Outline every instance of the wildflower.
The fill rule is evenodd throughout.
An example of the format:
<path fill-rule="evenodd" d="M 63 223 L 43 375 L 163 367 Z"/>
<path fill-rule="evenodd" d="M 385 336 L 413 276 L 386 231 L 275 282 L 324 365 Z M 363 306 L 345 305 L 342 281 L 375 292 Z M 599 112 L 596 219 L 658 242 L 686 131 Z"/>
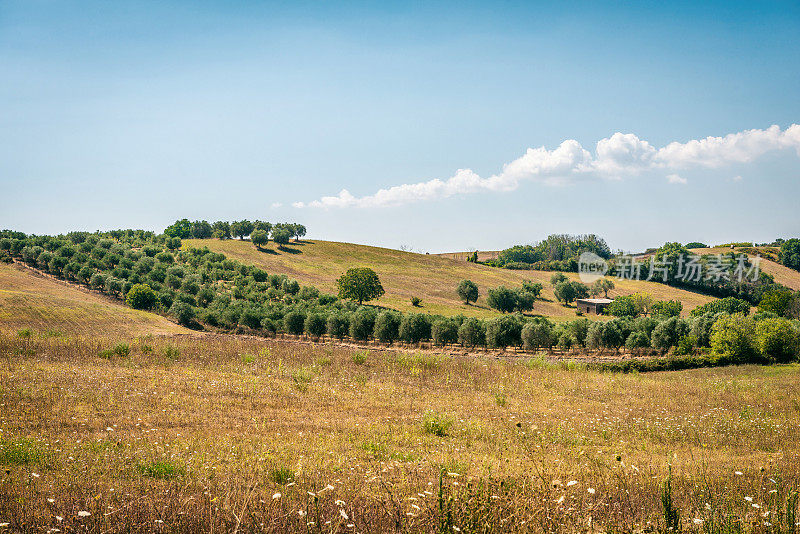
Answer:
<path fill-rule="evenodd" d="M 90 512 L 83 510 L 82 510 L 77 513 L 78 517 L 85 518 L 85 517 L 89 517 L 91 514 Z"/>
<path fill-rule="evenodd" d="M 281 498 L 281 493 L 277 492 L 278 493 L 273 494 L 272 498 L 274 499 L 272 500 L 276 500 Z"/>
<path fill-rule="evenodd" d="M 31 475 L 35 478 L 39 478 L 40 476 L 40 475 L 34 472 L 32 472 Z"/>
<path fill-rule="evenodd" d="M 740 471 L 735 471 L 735 475 L 740 476 L 741 476 L 744 474 Z"/>
<path fill-rule="evenodd" d="M 330 490 L 334 490 L 334 486 L 333 486 L 329 484 L 321 491 Z"/>
<path fill-rule="evenodd" d="M 462 476 L 458 473 L 454 472 L 448 472 L 447 475 L 451 477 L 457 477 Z"/>
<path fill-rule="evenodd" d="M 48 498 L 47 501 L 48 503 L 53 504 L 55 502 L 53 498 Z"/>
<path fill-rule="evenodd" d="M 342 509 L 339 510 L 340 515 L 345 521 L 349 520 L 349 518 L 346 512 Z"/>
<path fill-rule="evenodd" d="M 162 524 L 164 521 L 160 519 L 156 520 L 155 519 L 155 523 L 160 524 Z"/>
<path fill-rule="evenodd" d="M 595 493 L 595 489 L 593 488 L 588 488 L 587 490 L 589 494 L 590 494 L 594 495 Z"/>
<path fill-rule="evenodd" d="M 455 532 L 461 532 L 461 529 L 459 527 L 455 526 L 452 527 Z"/>
<path fill-rule="evenodd" d="M 702 519 L 698 518 L 694 518 L 693 521 L 693 523 L 698 525 L 703 523 L 705 521 Z"/>
<path fill-rule="evenodd" d="M 415 509 L 419 511 L 420 510 L 422 509 L 417 505 L 415 504 L 410 505 Z"/>
<path fill-rule="evenodd" d="M 744 499 L 749 502 L 752 502 L 753 500 L 753 498 L 749 496 L 745 496 Z"/>
<path fill-rule="evenodd" d="M 307 513 L 303 510 L 298 510 L 298 514 L 300 517 L 304 517 L 306 514 Z"/>
<path fill-rule="evenodd" d="M 337 500 L 336 499 L 335 504 L 341 507 L 343 507 L 345 506 L 345 502 L 341 500 Z"/>
<path fill-rule="evenodd" d="M 4 528 L 9 526 L 9 523 L 7 522 L 3 522 L 5 523 L 0 523 L 0 528 Z"/>
<path fill-rule="evenodd" d="M 346 526 L 348 527 L 346 528 L 354 528 L 354 524 L 350 523 L 349 522 Z"/>
<path fill-rule="evenodd" d="M 571 480 L 565 485 L 568 487 L 570 487 L 577 484 L 578 482 L 575 480 Z"/>
<path fill-rule="evenodd" d="M 564 502 L 565 496 L 563 495 L 562 494 L 558 500 L 557 499 L 557 504 L 562 504 Z"/>
<path fill-rule="evenodd" d="M 562 485 L 562 481 L 558 479 L 554 479 L 551 483 L 553 487 L 557 487 Z"/>

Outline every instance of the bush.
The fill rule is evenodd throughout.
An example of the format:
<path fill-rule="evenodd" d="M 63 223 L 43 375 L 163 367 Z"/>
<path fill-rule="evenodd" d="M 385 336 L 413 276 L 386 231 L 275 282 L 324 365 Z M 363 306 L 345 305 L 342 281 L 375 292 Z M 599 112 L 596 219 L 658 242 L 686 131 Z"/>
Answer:
<path fill-rule="evenodd" d="M 328 335 L 341 340 L 347 335 L 349 328 L 349 322 L 346 317 L 338 313 L 331 313 L 327 319 L 326 330 Z"/>
<path fill-rule="evenodd" d="M 431 338 L 431 326 L 430 319 L 425 314 L 407 314 L 402 317 L 399 331 L 399 335 L 402 340 L 409 343 L 417 343 L 423 340 Z"/>
<path fill-rule="evenodd" d="M 453 418 L 445 415 L 430 411 L 424 414 L 422 422 L 423 430 L 427 433 L 439 437 L 444 437 L 448 435 L 454 423 Z"/>
<path fill-rule="evenodd" d="M 401 320 L 401 316 L 396 312 L 386 310 L 378 314 L 376 318 L 373 333 L 375 338 L 384 343 L 391 343 L 398 339 Z"/>
<path fill-rule="evenodd" d="M 754 338 L 755 326 L 752 319 L 746 317 L 742 314 L 731 315 L 723 314 L 713 324 L 710 342 L 711 352 L 719 363 L 746 363 L 756 361 L 757 352 Z"/>
<path fill-rule="evenodd" d="M 410 298 L 410 302 L 413 307 L 421 307 L 422 299 L 414 296 Z"/>
<path fill-rule="evenodd" d="M 521 332 L 521 337 L 525 350 L 544 348 L 551 348 L 554 343 L 554 334 L 552 325 L 548 320 L 535 321 L 531 321 L 525 324 Z"/>
<path fill-rule="evenodd" d="M 750 304 L 746 301 L 732 297 L 727 297 L 722 299 L 718 299 L 697 307 L 691 311 L 690 316 L 698 316 L 707 313 L 716 313 L 741 314 L 745 315 L 749 314 L 750 308 Z"/>
<path fill-rule="evenodd" d="M 306 318 L 304 324 L 304 329 L 306 333 L 313 338 L 317 339 L 326 333 L 326 321 L 327 319 L 325 315 L 320 313 L 310 313 Z"/>
<path fill-rule="evenodd" d="M 296 311 L 291 311 L 284 316 L 283 321 L 284 332 L 295 335 L 302 335 L 304 331 L 305 321 L 305 316 L 302 312 Z"/>
<path fill-rule="evenodd" d="M 361 309 L 351 315 L 350 319 L 349 332 L 351 338 L 355 340 L 365 341 L 371 338 L 373 333 L 375 320 L 376 318 L 374 313 L 367 309 Z"/>
<path fill-rule="evenodd" d="M 436 345 L 444 345 L 457 342 L 458 338 L 458 325 L 453 320 L 446 318 L 439 318 L 434 321 L 431 328 L 431 333 L 433 341 Z"/>
<path fill-rule="evenodd" d="M 258 329 L 261 325 L 261 321 L 263 318 L 263 312 L 259 309 L 255 307 L 247 307 L 242 313 L 239 318 L 239 324 L 247 327 L 253 329 Z"/>
<path fill-rule="evenodd" d="M 650 346 L 650 341 L 646 333 L 638 331 L 640 332 L 634 332 L 629 335 L 625 343 L 625 347 L 628 349 L 637 349 L 646 348 Z"/>
<path fill-rule="evenodd" d="M 177 301 L 172 304 L 169 310 L 169 314 L 173 316 L 177 320 L 180 325 L 189 326 L 193 324 L 196 315 L 195 310 L 192 306 L 183 302 Z"/>
<path fill-rule="evenodd" d="M 127 293 L 125 299 L 126 303 L 132 308 L 137 309 L 150 309 L 156 304 L 156 294 L 148 284 L 134 284 Z"/>
<path fill-rule="evenodd" d="M 651 338 L 651 343 L 654 348 L 665 351 L 676 345 L 681 338 L 688 333 L 688 325 L 683 321 L 676 317 L 672 317 L 661 322 L 654 328 Z"/>
<path fill-rule="evenodd" d="M 781 318 L 763 319 L 757 322 L 755 343 L 762 357 L 771 362 L 786 363 L 796 360 L 800 354 L 800 331 L 788 320 Z"/>
<path fill-rule="evenodd" d="M 475 346 L 484 344 L 486 339 L 485 327 L 483 321 L 475 318 L 466 318 L 458 328 L 458 341 L 463 346 L 471 348 Z"/>
<path fill-rule="evenodd" d="M 486 341 L 489 346 L 494 348 L 497 347 L 504 348 L 508 346 L 519 346 L 521 343 L 521 337 L 522 323 L 514 316 L 504 316 L 486 322 Z"/>

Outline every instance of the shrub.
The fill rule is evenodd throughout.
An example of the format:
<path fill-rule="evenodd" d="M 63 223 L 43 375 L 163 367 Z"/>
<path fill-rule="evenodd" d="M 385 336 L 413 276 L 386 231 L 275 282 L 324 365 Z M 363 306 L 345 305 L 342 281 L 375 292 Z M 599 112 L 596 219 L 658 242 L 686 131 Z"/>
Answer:
<path fill-rule="evenodd" d="M 127 293 L 125 299 L 126 303 L 132 308 L 137 309 L 150 309 L 156 304 L 156 294 L 148 284 L 134 284 Z"/>
<path fill-rule="evenodd" d="M 431 327 L 431 333 L 433 341 L 436 345 L 443 345 L 457 342 L 458 338 L 458 326 L 453 320 L 446 318 L 439 318 L 434 321 Z"/>
<path fill-rule="evenodd" d="M 180 354 L 179 349 L 171 345 L 167 345 L 164 349 L 163 354 L 166 359 L 173 360 L 177 360 Z"/>
<path fill-rule="evenodd" d="M 156 461 L 138 464 L 138 469 L 141 475 L 145 477 L 159 479 L 172 479 L 184 474 L 185 470 L 181 467 L 168 461 L 160 460 L 161 461 Z"/>
<path fill-rule="evenodd" d="M 173 316 L 177 320 L 180 325 L 189 326 L 193 324 L 195 316 L 195 309 L 188 304 L 180 301 L 175 301 L 169 309 L 169 314 Z"/>
<path fill-rule="evenodd" d="M 398 339 L 401 320 L 401 316 L 396 312 L 387 310 L 379 313 L 376 318 L 373 333 L 375 338 L 382 342 L 391 343 Z"/>
<path fill-rule="evenodd" d="M 365 351 L 366 352 L 360 352 L 356 353 L 352 356 L 352 360 L 354 364 L 358 365 L 362 365 L 366 363 L 369 352 Z"/>
<path fill-rule="evenodd" d="M 787 363 L 797 359 L 800 354 L 800 332 L 794 327 L 790 321 L 782 318 L 774 318 L 758 321 L 756 326 L 755 343 L 762 357 L 771 362 Z"/>
<path fill-rule="evenodd" d="M 34 464 L 43 466 L 50 463 L 51 453 L 38 442 L 28 438 L 17 438 L 15 439 L 0 439 L 0 465 L 13 466 L 32 465 Z"/>
<path fill-rule="evenodd" d="M 252 306 L 245 309 L 242 313 L 239 318 L 239 324 L 254 329 L 258 329 L 261 325 L 261 321 L 263 318 L 263 312 L 258 308 Z"/>
<path fill-rule="evenodd" d="M 491 347 L 497 347 L 504 348 L 508 346 L 517 346 L 521 344 L 521 337 L 522 323 L 514 316 L 504 316 L 486 322 L 486 338 L 487 344 Z"/>
<path fill-rule="evenodd" d="M 325 334 L 326 328 L 326 321 L 327 319 L 325 315 L 320 313 L 310 313 L 306 318 L 304 324 L 304 331 L 310 336 L 316 339 Z"/>
<path fill-rule="evenodd" d="M 481 345 L 485 343 L 486 337 L 485 327 L 483 321 L 475 318 L 466 318 L 458 328 L 458 341 L 463 346 L 471 348 L 477 345 Z"/>
<path fill-rule="evenodd" d="M 628 349 L 637 349 L 646 348 L 650 346 L 650 341 L 646 333 L 640 331 L 638 332 L 634 332 L 629 335 L 625 343 L 625 347 Z"/>
<path fill-rule="evenodd" d="M 346 317 L 338 313 L 331 313 L 328 317 L 326 326 L 327 334 L 330 336 L 341 340 L 347 335 L 349 328 L 349 322 Z"/>
<path fill-rule="evenodd" d="M 757 353 L 754 337 L 755 326 L 752 319 L 746 317 L 742 314 L 730 315 L 725 314 L 720 316 L 713 325 L 710 341 L 711 352 L 720 363 L 746 363 L 755 361 Z"/>
<path fill-rule="evenodd" d="M 416 343 L 425 339 L 429 339 L 431 335 L 431 325 L 430 320 L 425 314 L 407 314 L 402 317 L 399 332 L 399 336 L 403 341 L 411 343 Z"/>
<path fill-rule="evenodd" d="M 296 311 L 291 311 L 284 316 L 283 321 L 283 327 L 285 332 L 295 335 L 302 335 L 304 330 L 305 320 L 305 316 L 302 312 Z"/>
<path fill-rule="evenodd" d="M 418 297 L 413 296 L 410 298 L 410 302 L 413 307 L 421 307 L 422 299 Z"/>
<path fill-rule="evenodd" d="M 270 480 L 276 484 L 281 485 L 285 485 L 293 481 L 295 477 L 294 472 L 290 468 L 286 467 L 278 467 L 270 470 L 269 475 Z"/>
<path fill-rule="evenodd" d="M 351 315 L 350 319 L 349 330 L 350 337 L 355 340 L 365 341 L 371 338 L 373 333 L 375 321 L 375 314 L 367 309 L 361 309 Z"/>
<path fill-rule="evenodd" d="M 525 349 L 527 350 L 552 347 L 554 340 L 554 335 L 552 325 L 548 320 L 527 322 L 522 329 L 521 334 L 521 338 Z"/>
<path fill-rule="evenodd" d="M 750 308 L 750 304 L 746 301 L 732 297 L 727 297 L 722 299 L 718 299 L 697 307 L 691 311 L 691 316 L 696 316 L 708 313 L 714 313 L 741 314 L 745 315 L 749 314 Z"/>
<path fill-rule="evenodd" d="M 496 309 L 502 313 L 508 313 L 514 311 L 517 306 L 517 292 L 504 286 L 500 286 L 493 289 L 489 289 L 487 295 L 487 302 L 490 307 Z"/>
<path fill-rule="evenodd" d="M 453 418 L 433 411 L 429 411 L 424 414 L 422 421 L 422 424 L 424 432 L 439 437 L 444 437 L 448 435 L 454 423 Z"/>

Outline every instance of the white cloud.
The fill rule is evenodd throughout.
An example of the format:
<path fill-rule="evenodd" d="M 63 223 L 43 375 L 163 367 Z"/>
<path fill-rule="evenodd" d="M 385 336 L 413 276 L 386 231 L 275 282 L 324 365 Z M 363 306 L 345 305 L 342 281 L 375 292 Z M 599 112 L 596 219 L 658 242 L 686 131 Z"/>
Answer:
<path fill-rule="evenodd" d="M 284 205 L 280 202 L 275 202 L 271 204 L 271 208 L 279 208 L 283 206 Z"/>
<path fill-rule="evenodd" d="M 732 180 L 735 182 L 740 182 L 744 179 L 743 178 L 741 175 L 737 175 L 732 178 Z"/>
<path fill-rule="evenodd" d="M 436 179 L 384 188 L 371 195 L 357 197 L 344 188 L 336 196 L 327 196 L 308 202 L 293 202 L 292 207 L 299 208 L 387 207 L 446 198 L 453 196 L 481 192 L 504 192 L 516 190 L 521 182 L 532 181 L 550 185 L 563 185 L 579 179 L 608 179 L 615 180 L 649 170 L 682 169 L 696 167 L 716 168 L 733 163 L 748 163 L 769 151 L 794 148 L 800 158 L 800 125 L 794 124 L 783 131 L 775 125 L 763 130 L 757 129 L 682 143 L 672 142 L 659 149 L 633 134 L 616 133 L 597 142 L 594 156 L 575 140 L 565 140 L 555 149 L 549 151 L 546 147 L 530 148 L 519 158 L 504 165 L 501 173 L 484 178 L 469 169 L 460 169 L 449 179 Z M 669 174 L 666 179 L 671 183 L 686 184 L 687 180 L 676 174 Z"/>

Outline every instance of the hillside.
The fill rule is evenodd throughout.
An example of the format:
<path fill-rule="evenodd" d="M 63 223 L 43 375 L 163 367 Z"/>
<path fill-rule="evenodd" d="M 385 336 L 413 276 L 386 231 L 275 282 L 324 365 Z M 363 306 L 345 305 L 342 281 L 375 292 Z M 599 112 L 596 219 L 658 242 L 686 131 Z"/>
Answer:
<path fill-rule="evenodd" d="M 189 331 L 156 314 L 132 309 L 99 294 L 78 288 L 63 282 L 37 275 L 21 266 L 0 264 L 0 331 L 16 331 L 23 328 L 30 328 L 36 331 L 56 331 L 68 334 L 114 334 L 125 335 L 178 333 Z"/>
<path fill-rule="evenodd" d="M 760 267 L 766 273 L 773 276 L 776 282 L 781 284 L 794 290 L 800 290 L 800 272 L 796 271 L 767 258 L 772 257 L 776 257 L 777 251 L 777 247 L 756 247 L 761 257 Z M 699 255 L 718 254 L 728 254 L 732 250 L 736 253 L 748 253 L 752 258 L 752 247 L 747 247 L 747 250 L 741 248 L 717 247 L 707 248 L 689 249 L 694 253 Z"/>
<path fill-rule="evenodd" d="M 552 273 L 540 271 L 516 271 L 494 268 L 436 255 L 420 254 L 364 245 L 324 241 L 291 242 L 286 251 L 279 251 L 272 242 L 262 251 L 257 250 L 249 241 L 205 239 L 183 241 L 183 247 L 206 247 L 234 259 L 261 267 L 270 273 L 285 274 L 306 284 L 312 284 L 327 292 L 336 292 L 336 279 L 348 268 L 358 266 L 371 267 L 378 273 L 386 293 L 376 304 L 407 312 L 416 311 L 448 315 L 462 313 L 469 316 L 484 317 L 495 316 L 496 312 L 488 307 L 485 300 L 487 289 L 501 285 L 520 286 L 523 280 L 535 280 L 544 283 L 543 300 L 537 301 L 534 313 L 549 316 L 557 320 L 575 318 L 575 309 L 562 307 L 555 299 L 548 280 Z M 695 307 L 713 299 L 707 296 L 654 283 L 638 281 L 620 281 L 615 279 L 616 289 L 610 292 L 610 296 L 622 295 L 640 291 L 650 292 L 656 299 L 677 299 L 683 302 L 685 315 Z M 467 306 L 460 302 L 455 291 L 457 283 L 464 278 L 474 281 L 479 287 L 481 296 L 475 305 Z M 422 308 L 413 308 L 409 302 L 413 295 L 423 299 Z M 568 273 L 569 278 L 577 280 L 577 273 Z"/>

